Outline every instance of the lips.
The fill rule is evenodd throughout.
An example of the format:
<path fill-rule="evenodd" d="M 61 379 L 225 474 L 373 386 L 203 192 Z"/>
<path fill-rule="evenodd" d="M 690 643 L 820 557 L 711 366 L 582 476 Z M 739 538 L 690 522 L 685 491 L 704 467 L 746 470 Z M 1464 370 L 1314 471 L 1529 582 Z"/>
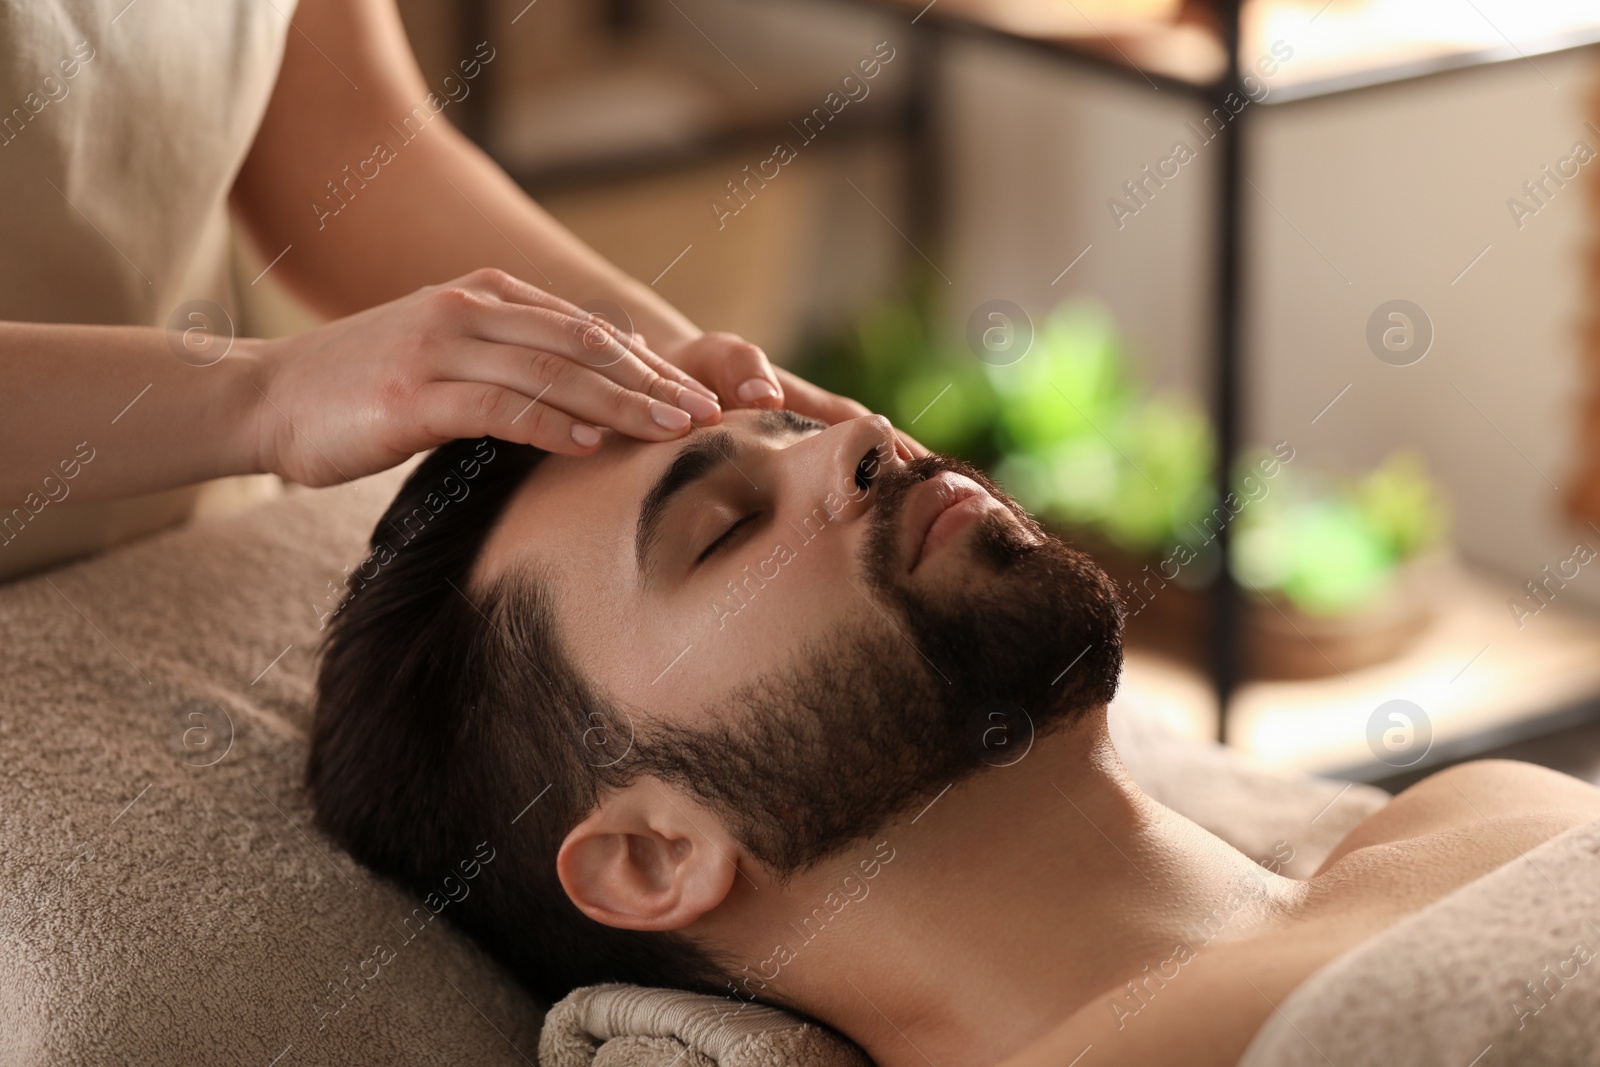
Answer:
<path fill-rule="evenodd" d="M 905 558 L 911 561 L 910 568 L 913 572 L 932 548 L 936 549 L 938 544 L 929 545 L 930 541 L 942 543 L 963 516 L 980 512 L 998 504 L 975 482 L 965 476 L 948 471 L 941 471 L 910 489 L 906 496 L 904 523 L 906 534 L 904 545 Z M 959 516 L 946 513 L 974 497 L 981 498 L 963 507 Z"/>

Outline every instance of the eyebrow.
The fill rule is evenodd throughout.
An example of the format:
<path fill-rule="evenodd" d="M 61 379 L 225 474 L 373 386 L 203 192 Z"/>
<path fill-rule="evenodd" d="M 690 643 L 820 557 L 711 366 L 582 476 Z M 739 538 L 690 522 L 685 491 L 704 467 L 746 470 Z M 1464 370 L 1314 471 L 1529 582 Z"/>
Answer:
<path fill-rule="evenodd" d="M 739 452 L 738 441 L 726 428 L 703 431 L 681 449 L 644 495 L 636 525 L 636 560 L 641 582 L 647 582 L 650 556 L 661 533 L 665 515 L 672 501 L 694 485 L 701 483 L 726 466 L 735 464 Z M 760 409 L 755 425 L 760 437 L 768 438 L 826 428 L 826 423 L 786 409 Z"/>

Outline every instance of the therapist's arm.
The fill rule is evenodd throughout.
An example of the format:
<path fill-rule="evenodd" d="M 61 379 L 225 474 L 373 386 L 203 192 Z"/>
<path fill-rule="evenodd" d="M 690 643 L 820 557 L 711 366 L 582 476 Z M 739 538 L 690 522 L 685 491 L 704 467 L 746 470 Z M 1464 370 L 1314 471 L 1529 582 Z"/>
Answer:
<path fill-rule="evenodd" d="M 481 92 L 489 76 L 507 77 L 512 59 L 491 40 L 468 43 L 448 84 L 427 85 L 414 59 L 392 0 L 300 0 L 271 103 L 234 191 L 234 203 L 267 259 L 287 248 L 272 274 L 319 312 L 336 317 L 393 299 L 418 287 L 484 267 L 496 267 L 577 305 L 603 301 L 621 306 L 649 347 L 710 386 L 727 406 L 780 404 L 786 384 L 796 382 L 789 406 L 825 409 L 811 413 L 834 419 L 865 413 L 860 405 L 806 385 L 772 367 L 760 349 L 730 334 L 705 334 L 647 285 L 627 275 L 571 234 L 525 194 L 449 121 L 463 93 Z"/>
<path fill-rule="evenodd" d="M 203 320 L 186 329 L 0 322 L 0 516 L 21 505 L 37 512 L 49 501 L 118 498 L 228 475 L 270 472 L 309 486 L 329 485 L 384 470 L 447 440 L 486 434 L 567 454 L 585 455 L 599 446 L 601 425 L 644 440 L 669 440 L 721 417 L 707 390 L 637 343 L 576 314 L 577 309 L 493 269 L 484 269 L 288 338 L 266 340 L 205 333 Z"/>
<path fill-rule="evenodd" d="M 186 350 L 181 338 L 156 328 L 0 322 L 0 519 L 13 520 L 15 507 L 37 513 L 51 503 L 117 498 L 190 484 L 216 477 L 262 471 L 257 423 L 259 362 L 253 342 L 240 340 L 224 359 L 203 367 L 214 357 L 201 346 Z M 0 542 L 16 534 L 0 532 Z"/>

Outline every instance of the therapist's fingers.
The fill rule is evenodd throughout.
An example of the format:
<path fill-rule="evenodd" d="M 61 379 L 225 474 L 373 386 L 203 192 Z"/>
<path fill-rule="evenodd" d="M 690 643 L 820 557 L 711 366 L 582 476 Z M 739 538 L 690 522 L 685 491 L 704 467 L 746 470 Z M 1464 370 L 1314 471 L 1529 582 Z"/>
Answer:
<path fill-rule="evenodd" d="M 701 334 L 660 353 L 670 364 L 680 367 L 713 388 L 724 407 L 784 407 L 783 390 L 772 365 L 760 347 L 735 334 L 715 331 Z"/>
<path fill-rule="evenodd" d="M 716 393 L 693 375 L 650 349 L 642 334 L 635 332 L 625 336 L 625 345 L 644 365 L 669 382 L 674 382 L 706 398 L 717 409 L 707 417 L 696 416 L 695 424 L 708 424 L 720 421 L 721 404 Z M 711 408 L 691 403 L 690 405 L 679 405 L 711 413 Z"/>
<path fill-rule="evenodd" d="M 591 321 L 598 330 L 615 338 L 625 347 L 630 347 L 636 336 L 621 330 L 603 317 L 583 309 L 569 301 L 497 268 L 481 268 L 450 284 L 482 293 L 499 301 L 554 311 L 564 316 L 581 321 Z"/>
<path fill-rule="evenodd" d="M 502 272 L 479 271 L 285 338 L 258 343 L 252 378 L 259 400 L 245 415 L 255 434 L 257 468 L 306 486 L 328 485 L 384 470 L 446 440 L 491 435 L 567 454 L 593 452 L 607 429 L 648 441 L 667 441 L 688 434 L 694 421 L 717 421 L 721 407 L 651 352 L 643 340 L 560 301 L 512 284 Z"/>
<path fill-rule="evenodd" d="M 786 405 L 782 384 L 766 354 L 760 347 L 735 334 L 709 331 L 694 343 L 710 362 L 710 383 L 727 403 L 738 406 L 779 408 Z"/>
<path fill-rule="evenodd" d="M 576 320 L 572 334 L 579 357 L 604 362 L 615 354 L 605 338 L 611 338 L 665 378 L 700 393 L 715 402 L 718 396 L 713 390 L 682 369 L 661 358 L 649 350 L 642 334 L 623 329 L 600 315 L 587 310 L 499 269 L 483 268 L 461 279 L 468 286 L 477 288 L 505 302 L 551 310 Z"/>
<path fill-rule="evenodd" d="M 602 424 L 645 439 L 662 439 L 662 429 L 673 436 L 692 422 L 706 424 L 720 420 L 719 405 L 675 378 L 669 378 L 620 341 L 599 322 L 576 319 L 556 311 L 490 299 L 469 311 L 469 334 L 497 344 L 483 365 L 484 348 L 471 344 L 446 346 L 436 357 L 436 378 L 452 380 L 484 380 L 534 396 L 547 386 L 557 386 L 557 395 L 590 405 L 575 415 L 602 418 Z M 595 397 L 607 398 L 606 406 L 595 409 Z M 672 412 L 682 412 L 681 421 Z"/>
<path fill-rule="evenodd" d="M 776 368 L 776 372 L 783 386 L 787 407 L 799 413 L 820 419 L 831 424 L 840 422 L 870 414 L 870 410 L 864 405 L 857 401 L 822 388 L 783 368 Z"/>
<path fill-rule="evenodd" d="M 550 452 L 569 455 L 586 455 L 596 450 L 601 442 L 600 429 L 538 399 L 491 383 L 445 381 L 431 383 L 417 393 L 416 422 L 432 437 L 442 440 L 490 435 L 504 440 L 530 444 Z"/>
<path fill-rule="evenodd" d="M 715 419 L 703 420 L 708 423 L 719 421 L 721 404 L 718 394 L 685 369 L 649 349 L 643 335 L 635 332 L 632 336 L 634 344 L 630 348 L 645 362 L 665 378 L 679 382 L 699 393 L 718 405 L 718 413 Z M 702 423 L 701 419 L 696 419 L 697 424 Z"/>
<path fill-rule="evenodd" d="M 439 379 L 477 383 L 498 387 L 538 401 L 540 405 L 555 408 L 584 423 L 607 427 L 636 438 L 657 441 L 674 439 L 690 429 L 692 415 L 718 415 L 716 406 L 696 392 L 675 386 L 682 405 L 670 403 L 625 386 L 560 353 L 469 339 L 456 346 L 456 352 L 444 362 L 460 368 L 460 373 L 438 375 Z M 516 432 L 505 439 L 520 441 L 528 439 Z M 499 433 L 488 425 L 474 433 Z M 698 412 L 686 409 L 699 406 Z"/>
<path fill-rule="evenodd" d="M 870 414 L 869 409 L 857 401 L 822 388 L 783 368 L 778 367 L 774 369 L 783 384 L 787 407 L 794 411 L 820 419 L 831 424 L 840 422 Z M 896 426 L 896 434 L 905 445 L 912 458 L 919 458 L 930 454 L 929 450 Z"/>

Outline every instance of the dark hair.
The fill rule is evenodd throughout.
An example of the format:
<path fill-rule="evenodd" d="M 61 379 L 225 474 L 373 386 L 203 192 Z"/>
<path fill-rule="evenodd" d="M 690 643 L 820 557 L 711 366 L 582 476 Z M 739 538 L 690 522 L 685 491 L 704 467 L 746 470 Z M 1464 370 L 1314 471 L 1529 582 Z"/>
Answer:
<path fill-rule="evenodd" d="M 546 454 L 533 447 L 486 438 L 451 442 L 433 451 L 412 472 L 371 535 L 372 553 L 348 583 L 348 592 L 329 624 L 318 674 L 314 729 L 307 773 L 319 825 L 365 865 L 423 895 L 429 913 L 444 912 L 534 993 L 553 1002 L 577 986 L 612 981 L 719 992 L 723 981 L 711 957 L 681 934 L 618 930 L 590 920 L 570 902 L 557 877 L 554 858 L 565 835 L 594 808 L 600 787 L 619 778 L 608 766 L 627 739 L 604 736 L 619 725 L 615 711 L 584 682 L 563 652 L 551 618 L 547 589 L 536 574 L 509 573 L 476 590 L 468 584 L 475 560 L 508 500 Z"/>

